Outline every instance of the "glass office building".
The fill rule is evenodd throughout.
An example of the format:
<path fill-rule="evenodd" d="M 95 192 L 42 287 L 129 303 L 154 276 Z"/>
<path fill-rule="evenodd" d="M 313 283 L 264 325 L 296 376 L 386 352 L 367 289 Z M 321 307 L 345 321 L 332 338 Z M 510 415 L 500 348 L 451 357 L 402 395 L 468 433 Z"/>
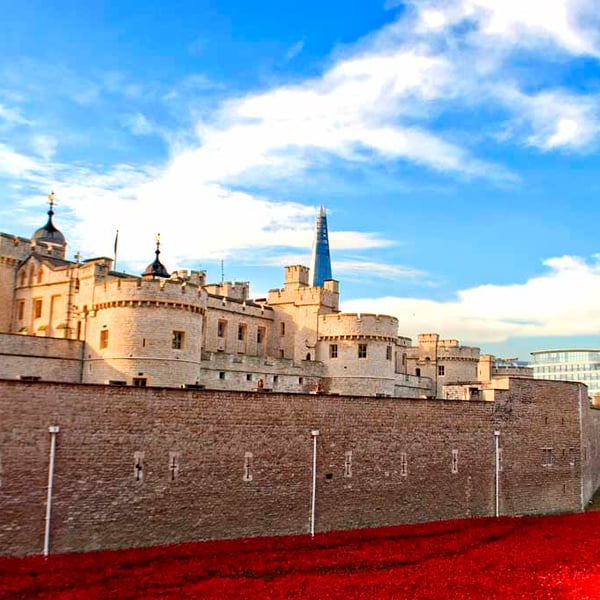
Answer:
<path fill-rule="evenodd" d="M 532 365 L 534 378 L 538 379 L 576 381 L 587 384 L 590 397 L 600 396 L 600 350 L 594 349 L 564 349 L 562 350 L 545 350 L 532 352 L 533 360 Z"/>
<path fill-rule="evenodd" d="M 325 281 L 332 279 L 331 261 L 329 248 L 327 220 L 325 207 L 321 206 L 316 221 L 314 247 L 313 245 L 312 287 L 323 287 Z"/>

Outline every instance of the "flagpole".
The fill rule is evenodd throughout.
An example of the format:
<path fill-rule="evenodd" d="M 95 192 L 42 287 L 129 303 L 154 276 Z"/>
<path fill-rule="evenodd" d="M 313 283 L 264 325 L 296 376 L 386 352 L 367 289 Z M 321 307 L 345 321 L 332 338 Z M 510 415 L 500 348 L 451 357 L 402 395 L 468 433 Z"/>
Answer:
<path fill-rule="evenodd" d="M 114 244 L 114 261 L 113 270 L 117 272 L 117 255 L 118 241 L 119 231 L 117 228 L 116 232 Z"/>

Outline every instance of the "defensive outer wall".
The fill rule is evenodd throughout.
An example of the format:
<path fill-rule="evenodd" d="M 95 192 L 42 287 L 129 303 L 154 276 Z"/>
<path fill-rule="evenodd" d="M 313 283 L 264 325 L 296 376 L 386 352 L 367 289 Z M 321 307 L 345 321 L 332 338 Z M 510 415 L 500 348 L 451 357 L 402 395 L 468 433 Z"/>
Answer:
<path fill-rule="evenodd" d="M 597 444 L 600 427 L 600 411 L 589 408 L 585 386 L 574 383 L 506 378 L 487 400 L 422 400 L 106 386 L 0 380 L 0 555 L 40 554 L 43 550 L 51 436 L 48 427 L 57 426 L 49 547 L 51 553 L 141 546 L 216 538 L 309 533 L 311 521 L 313 434 L 316 430 L 316 495 L 314 524 L 316 532 L 496 514 L 496 475 L 498 471 L 498 505 L 501 514 L 526 514 L 581 510 L 599 483 L 600 461 Z M 496 439 L 503 459 L 496 470 Z"/>

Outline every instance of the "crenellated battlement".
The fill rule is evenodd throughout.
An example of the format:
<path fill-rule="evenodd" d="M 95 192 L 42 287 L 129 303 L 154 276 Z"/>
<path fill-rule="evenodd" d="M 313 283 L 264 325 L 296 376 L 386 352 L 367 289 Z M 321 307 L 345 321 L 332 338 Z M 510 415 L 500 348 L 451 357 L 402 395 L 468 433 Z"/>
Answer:
<path fill-rule="evenodd" d="M 244 301 L 225 296 L 221 297 L 208 294 L 207 299 L 207 307 L 216 311 L 223 311 L 257 317 L 264 317 L 272 319 L 273 311 L 271 307 L 249 301 Z"/>
<path fill-rule="evenodd" d="M 335 314 L 327 314 L 319 316 L 319 339 L 352 336 L 379 339 L 387 341 L 396 341 L 398 336 L 398 319 L 389 315 L 382 315 L 367 313 L 337 313 Z"/>
<path fill-rule="evenodd" d="M 221 296 L 230 299 L 242 301 L 248 300 L 250 295 L 250 287 L 249 282 L 243 281 L 238 281 L 234 282 L 223 282 L 219 284 L 208 284 L 204 285 L 204 289 L 210 294 L 217 296 Z"/>
<path fill-rule="evenodd" d="M 94 292 L 94 304 L 95 308 L 121 305 L 125 302 L 132 306 L 140 303 L 170 304 L 185 306 L 192 306 L 205 309 L 207 300 L 207 296 L 201 286 L 192 283 L 167 280 L 146 280 L 133 278 L 111 278 L 97 285 Z"/>
<path fill-rule="evenodd" d="M 279 304 L 310 305 L 322 305 L 337 310 L 339 303 L 339 293 L 325 288 L 317 287 L 308 287 L 301 287 L 268 290 L 268 304 L 274 305 Z"/>
<path fill-rule="evenodd" d="M 31 252 L 31 240 L 17 236 L 12 236 L 4 233 L 0 233 L 0 256 L 16 258 L 22 260 L 28 256 Z"/>
<path fill-rule="evenodd" d="M 478 361 L 480 357 L 480 349 L 477 347 L 461 346 L 455 345 L 457 346 L 445 347 L 439 347 L 438 359 L 455 360 L 471 360 Z"/>

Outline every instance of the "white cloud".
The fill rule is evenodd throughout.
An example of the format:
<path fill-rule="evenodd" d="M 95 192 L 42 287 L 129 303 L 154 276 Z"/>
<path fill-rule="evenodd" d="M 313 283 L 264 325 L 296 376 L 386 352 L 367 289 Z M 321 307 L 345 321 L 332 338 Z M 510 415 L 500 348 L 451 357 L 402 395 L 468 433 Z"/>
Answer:
<path fill-rule="evenodd" d="M 44 170 L 44 166 L 39 162 L 31 158 L 24 154 L 17 152 L 11 148 L 4 144 L 0 143 L 0 174 L 18 178 L 30 176 L 36 173 Z"/>
<path fill-rule="evenodd" d="M 0 104 L 0 119 L 4 121 L 10 125 L 20 125 L 24 124 L 27 125 L 32 123 L 22 115 L 21 111 L 15 108 L 11 108 Z"/>
<path fill-rule="evenodd" d="M 112 240 L 116 229 L 120 230 L 120 256 L 132 264 L 139 265 L 151 258 L 154 233 L 161 232 L 164 262 L 173 268 L 183 262 L 222 259 L 234 256 L 244 262 L 259 264 L 274 264 L 268 253 L 268 248 L 310 248 L 314 233 L 315 208 L 294 202 L 274 202 L 258 196 L 231 190 L 221 185 L 197 181 L 191 171 L 183 178 L 181 172 L 168 169 L 159 174 L 152 170 L 142 172 L 123 166 L 103 175 L 95 175 L 83 167 L 75 178 L 58 184 L 57 200 L 78 222 L 71 237 L 71 246 L 88 254 L 112 254 Z M 369 232 L 331 232 L 331 246 L 336 249 L 355 248 L 367 249 L 385 246 L 391 242 Z M 252 259 L 250 255 L 262 253 L 265 257 Z"/>
<path fill-rule="evenodd" d="M 37 134 L 33 136 L 32 135 L 31 144 L 35 153 L 46 161 L 51 160 L 55 154 L 58 143 L 56 139 L 50 136 L 41 134 Z"/>
<path fill-rule="evenodd" d="M 164 165 L 98 167 L 47 161 L 55 159 L 53 138 L 41 132 L 32 140 L 36 151 L 46 162 L 24 155 L 6 145 L 0 147 L 0 170 L 9 176 L 28 178 L 45 195 L 52 186 L 79 224 L 73 230 L 77 243 L 96 254 L 106 252 L 115 229 L 122 230 L 122 255 L 141 261 L 147 254 L 155 231 L 162 231 L 166 257 L 172 251 L 171 264 L 186 257 L 202 259 L 229 256 L 241 250 L 264 252 L 271 248 L 299 248 L 311 245 L 313 207 L 279 198 L 236 189 L 237 184 L 302 177 L 325 157 L 334 165 L 351 163 L 359 169 L 364 162 L 384 164 L 403 160 L 441 172 L 515 182 L 516 176 L 503 167 L 478 157 L 474 149 L 479 131 L 467 130 L 449 133 L 440 126 L 445 110 L 495 110 L 511 123 L 513 138 L 546 151 L 558 149 L 579 150 L 590 148 L 598 135 L 598 99 L 548 87 L 529 92 L 510 69 L 510 51 L 527 46 L 535 59 L 545 59 L 535 51 L 542 42 L 569 54 L 595 54 L 595 38 L 583 18 L 593 6 L 588 2 L 519 0 L 423 0 L 400 12 L 397 21 L 340 51 L 320 76 L 228 99 L 215 108 L 205 110 L 195 126 L 196 137 L 162 134 L 172 142 L 170 161 Z M 56 65 L 51 71 L 69 81 L 67 92 L 81 102 L 95 102 L 101 93 L 116 94 L 127 88 L 126 97 L 144 96 L 121 72 L 106 73 L 101 77 L 78 78 L 69 70 Z M 337 249 L 375 249 L 391 243 L 374 233 L 332 232 L 332 246 Z M 174 103 L 211 84 L 201 75 L 189 77 L 178 89 L 165 94 L 153 89 L 152 98 Z M 124 120 L 135 135 L 146 135 L 161 130 L 141 109 Z M 377 261 L 370 261 L 374 271 L 383 274 L 399 267 L 387 266 L 375 270 Z"/>
<path fill-rule="evenodd" d="M 554 90 L 527 95 L 513 87 L 506 86 L 496 90 L 497 96 L 515 111 L 514 121 L 530 131 L 525 142 L 546 151 L 561 148 L 575 150 L 584 150 L 590 147 L 597 138 L 600 131 L 600 106 L 596 98 L 578 96 L 565 90 Z"/>
<path fill-rule="evenodd" d="M 503 286 L 497 285 L 483 285 L 458 292 L 456 300 L 445 302 L 412 298 L 387 297 L 374 299 L 357 299 L 343 303 L 343 309 L 351 312 L 359 310 L 394 315 L 399 319 L 399 333 L 415 338 L 418 333 L 429 331 L 438 331 L 444 336 L 485 343 L 503 341 L 511 337 L 537 336 L 586 335 L 600 332 L 600 306 L 597 301 L 600 294 L 600 256 L 595 256 L 590 262 L 575 256 L 564 256 L 544 261 L 548 271 L 521 284 Z"/>
<path fill-rule="evenodd" d="M 304 41 L 300 40 L 292 45 L 286 52 L 285 57 L 287 60 L 291 60 L 301 53 L 304 47 Z"/>
<path fill-rule="evenodd" d="M 136 136 L 142 136 L 158 134 L 162 136 L 162 130 L 148 119 L 144 114 L 137 112 L 137 113 L 124 116 L 122 119 L 123 125 Z"/>
<path fill-rule="evenodd" d="M 425 273 L 421 271 L 408 267 L 371 261 L 351 260 L 337 260 L 332 263 L 332 268 L 335 273 L 337 278 L 338 274 L 349 277 L 358 276 L 363 277 L 367 276 L 371 278 L 375 277 L 380 278 L 394 280 L 400 278 L 420 278 L 424 277 Z"/>
<path fill-rule="evenodd" d="M 479 43 L 491 43 L 517 47 L 537 45 L 543 42 L 551 43 L 572 54 L 600 55 L 597 36 L 589 24 L 598 21 L 597 4 L 592 0 L 425 0 L 412 3 L 419 16 L 418 28 L 422 31 L 439 31 L 467 22 L 477 25 L 472 30 L 472 38 L 478 38 Z"/>

